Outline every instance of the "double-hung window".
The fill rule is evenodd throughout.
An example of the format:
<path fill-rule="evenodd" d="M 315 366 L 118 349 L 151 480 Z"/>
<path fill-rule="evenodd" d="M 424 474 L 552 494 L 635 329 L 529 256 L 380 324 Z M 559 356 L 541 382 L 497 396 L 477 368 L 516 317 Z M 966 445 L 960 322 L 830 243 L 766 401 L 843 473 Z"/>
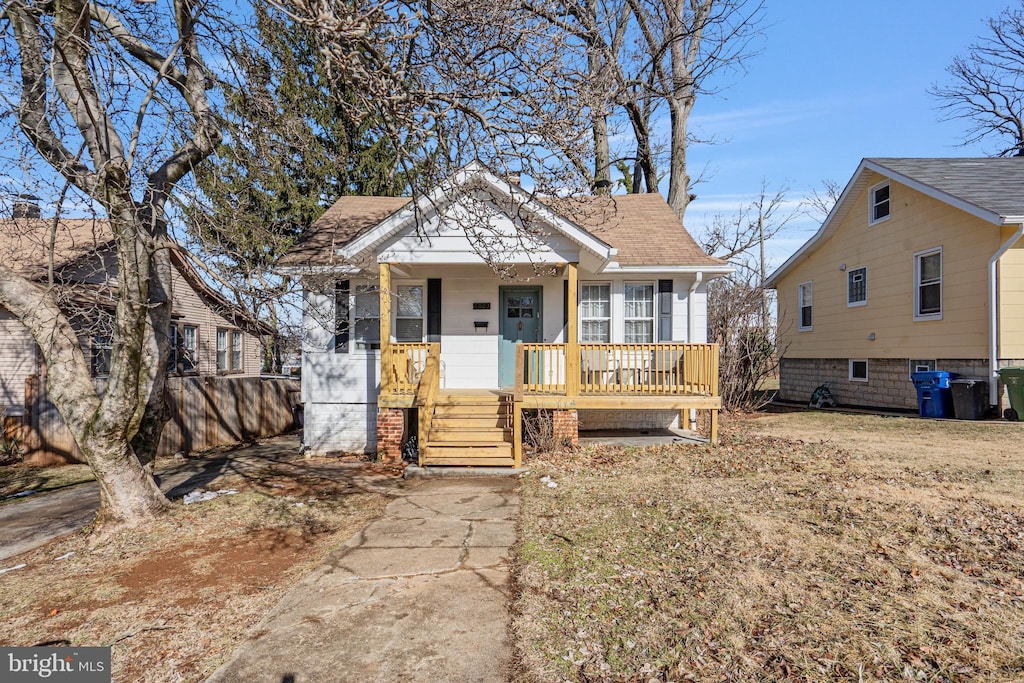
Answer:
<path fill-rule="evenodd" d="M 109 375 L 111 367 L 112 351 L 112 342 L 110 336 L 102 334 L 98 334 L 93 336 L 91 347 L 91 363 L 93 376 L 100 377 L 104 377 Z"/>
<path fill-rule="evenodd" d="M 352 327 L 353 341 L 357 350 L 380 349 L 380 304 L 378 287 L 369 285 L 356 285 L 351 313 L 353 322 Z"/>
<path fill-rule="evenodd" d="M 184 325 L 180 327 L 172 323 L 170 330 L 169 349 L 167 367 L 168 373 L 187 373 L 194 372 L 196 368 L 197 348 L 197 327 L 193 325 Z"/>
<path fill-rule="evenodd" d="M 197 326 L 191 325 L 183 325 L 182 330 L 180 352 L 178 355 L 178 361 L 179 367 L 182 372 L 193 372 L 196 370 L 198 354 L 198 330 Z"/>
<path fill-rule="evenodd" d="M 611 288 L 608 283 L 602 284 L 580 284 L 580 341 L 587 343 L 609 343 L 611 334 Z"/>
<path fill-rule="evenodd" d="M 861 306 L 867 304 L 867 267 L 860 267 L 862 268 L 853 269 L 848 272 L 848 307 Z"/>
<path fill-rule="evenodd" d="M 914 275 L 915 279 L 914 294 L 914 314 L 915 320 L 937 320 L 942 318 L 942 249 L 939 247 L 914 254 Z"/>
<path fill-rule="evenodd" d="M 808 331 L 813 329 L 813 282 L 810 281 L 798 284 L 799 331 Z"/>
<path fill-rule="evenodd" d="M 397 342 L 423 342 L 424 321 L 424 287 L 420 284 L 413 285 L 397 285 L 397 299 L 395 329 L 395 337 Z"/>
<path fill-rule="evenodd" d="M 654 343 L 654 285 L 650 283 L 624 283 L 624 301 L 625 343 Z"/>
<path fill-rule="evenodd" d="M 888 182 L 884 182 L 871 188 L 869 193 L 870 197 L 870 207 L 869 224 L 873 224 L 887 219 L 890 215 L 890 186 Z"/>
<path fill-rule="evenodd" d="M 219 328 L 216 333 L 216 368 L 218 372 L 239 372 L 243 371 L 242 336 L 241 331 Z"/>

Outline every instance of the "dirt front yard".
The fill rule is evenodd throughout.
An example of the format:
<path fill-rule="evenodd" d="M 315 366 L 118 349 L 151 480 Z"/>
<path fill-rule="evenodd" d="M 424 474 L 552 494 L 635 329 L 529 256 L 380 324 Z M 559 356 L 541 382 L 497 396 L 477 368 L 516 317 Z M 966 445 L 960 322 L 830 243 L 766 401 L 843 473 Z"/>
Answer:
<path fill-rule="evenodd" d="M 398 474 L 398 470 L 352 461 L 295 458 L 219 478 L 205 490 L 235 492 L 185 506 L 178 498 L 171 513 L 146 529 L 115 534 L 98 544 L 85 533 L 74 534 L 34 551 L 5 559 L 0 576 L 0 643 L 8 645 L 112 646 L 114 680 L 121 682 L 203 681 L 234 650 L 291 586 L 323 561 L 329 552 L 378 515 L 390 498 L 382 492 Z"/>
<path fill-rule="evenodd" d="M 1024 675 L 1024 424 L 981 424 L 818 412 L 724 419 L 722 446 L 672 446 L 647 450 L 600 447 L 534 462 L 523 486 L 513 623 L 519 681 L 833 680 L 1020 681 Z"/>

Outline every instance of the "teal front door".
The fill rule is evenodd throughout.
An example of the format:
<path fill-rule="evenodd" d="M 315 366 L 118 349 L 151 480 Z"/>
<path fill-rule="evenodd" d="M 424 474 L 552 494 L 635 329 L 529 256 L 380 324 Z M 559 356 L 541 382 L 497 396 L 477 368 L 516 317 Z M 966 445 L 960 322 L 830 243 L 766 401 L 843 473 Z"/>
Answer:
<path fill-rule="evenodd" d="M 521 287 L 500 287 L 501 307 L 499 329 L 499 386 L 504 387 L 512 386 L 515 379 L 515 351 L 517 342 L 530 343 L 538 343 L 542 340 L 541 289 Z"/>

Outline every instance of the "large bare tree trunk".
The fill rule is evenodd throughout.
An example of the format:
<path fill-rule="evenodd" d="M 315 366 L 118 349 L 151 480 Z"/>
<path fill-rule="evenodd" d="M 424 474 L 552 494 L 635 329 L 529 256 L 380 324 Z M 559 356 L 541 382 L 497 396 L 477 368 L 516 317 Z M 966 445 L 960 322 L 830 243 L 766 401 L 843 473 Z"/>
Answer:
<path fill-rule="evenodd" d="M 138 526 L 168 506 L 146 465 L 154 455 L 161 427 L 164 372 L 168 349 L 171 276 L 164 207 L 174 185 L 215 149 L 221 138 L 206 93 L 208 80 L 195 30 L 195 20 L 201 9 L 190 0 L 174 0 L 160 30 L 142 36 L 137 26 L 159 25 L 160 13 L 147 14 L 146 21 L 124 20 L 112 8 L 80 0 L 41 4 L 11 0 L 0 20 L 10 22 L 10 33 L 2 33 L 12 83 L 20 80 L 21 94 L 14 116 L 35 151 L 67 184 L 104 209 L 112 237 L 117 269 L 110 372 L 101 396 L 96 389 L 74 325 L 58 305 L 54 293 L 0 264 L 0 305 L 8 309 L 28 328 L 46 361 L 49 394 L 101 484 L 101 522 Z M 156 122 L 150 138 L 141 137 L 149 120 Z M 165 41 L 166 54 L 161 54 L 149 41 Z M 150 116 L 154 98 L 167 107 Z M 146 148 L 144 164 L 135 159 L 141 146 Z M 138 78 L 141 70 L 150 70 L 152 81 Z M 141 187 L 141 200 L 132 194 Z"/>

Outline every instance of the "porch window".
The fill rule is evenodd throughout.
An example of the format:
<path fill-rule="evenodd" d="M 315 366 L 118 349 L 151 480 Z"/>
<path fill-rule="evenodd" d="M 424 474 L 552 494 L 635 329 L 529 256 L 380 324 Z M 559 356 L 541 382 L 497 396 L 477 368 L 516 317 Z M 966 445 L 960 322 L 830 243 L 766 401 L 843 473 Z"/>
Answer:
<path fill-rule="evenodd" d="M 586 343 L 610 343 L 610 337 L 611 305 L 610 284 L 581 284 L 580 289 L 580 314 L 581 318 L 580 333 L 580 341 Z"/>
<path fill-rule="evenodd" d="M 625 283 L 624 290 L 624 301 L 625 343 L 654 343 L 654 285 L 650 283 Z"/>
<path fill-rule="evenodd" d="M 374 349 L 380 349 L 380 305 L 378 287 L 369 285 L 358 285 L 355 289 L 354 304 L 351 311 L 353 322 L 352 330 L 355 348 L 359 350 Z"/>
<path fill-rule="evenodd" d="M 396 342 L 423 342 L 424 318 L 424 285 L 417 284 L 415 285 L 398 285 L 397 290 L 397 299 L 395 332 Z"/>

